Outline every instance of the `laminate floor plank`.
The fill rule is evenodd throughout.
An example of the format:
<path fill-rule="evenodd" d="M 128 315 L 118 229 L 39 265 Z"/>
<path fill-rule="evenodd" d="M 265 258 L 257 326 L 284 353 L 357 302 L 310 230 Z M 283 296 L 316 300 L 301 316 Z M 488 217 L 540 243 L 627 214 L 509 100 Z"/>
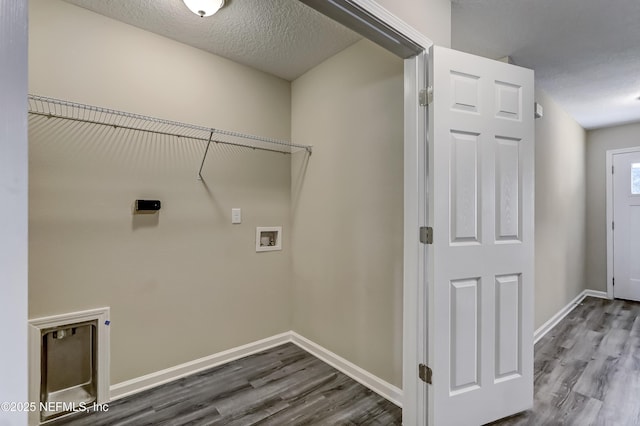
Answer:
<path fill-rule="evenodd" d="M 78 413 L 51 422 L 47 426 L 152 426 L 218 425 L 233 426 L 270 425 L 277 426 L 294 425 L 401 425 L 401 409 L 385 399 L 295 345 L 288 343 L 157 387 L 110 403 L 108 412 Z"/>
<path fill-rule="evenodd" d="M 511 426 L 573 425 L 578 426 L 613 426 L 640 425 L 640 333 L 640 303 L 621 300 L 610 300 L 588 297 L 536 344 L 534 367 L 534 408 L 525 412 L 490 424 L 492 425 Z"/>
<path fill-rule="evenodd" d="M 352 380 L 346 377 L 336 377 L 336 379 L 322 385 L 312 392 L 300 394 L 298 397 L 292 400 L 290 409 L 281 412 L 257 424 L 275 426 L 293 424 L 297 425 L 310 424 L 318 424 L 318 420 L 325 412 L 335 408 L 342 398 L 347 395 L 351 395 L 353 391 L 358 388 Z"/>

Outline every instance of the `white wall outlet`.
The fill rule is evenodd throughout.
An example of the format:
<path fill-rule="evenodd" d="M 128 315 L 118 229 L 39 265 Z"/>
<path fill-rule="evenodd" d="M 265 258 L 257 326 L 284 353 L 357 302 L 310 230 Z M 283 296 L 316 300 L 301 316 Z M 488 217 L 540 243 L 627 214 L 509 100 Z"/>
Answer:
<path fill-rule="evenodd" d="M 231 212 L 232 220 L 232 224 L 240 224 L 242 220 L 241 209 L 239 208 L 232 208 L 232 214 Z"/>

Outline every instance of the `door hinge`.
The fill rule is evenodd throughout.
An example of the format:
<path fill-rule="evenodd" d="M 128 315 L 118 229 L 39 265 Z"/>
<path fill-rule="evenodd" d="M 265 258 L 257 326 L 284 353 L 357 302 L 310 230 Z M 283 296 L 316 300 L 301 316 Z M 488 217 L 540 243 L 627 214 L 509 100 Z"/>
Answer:
<path fill-rule="evenodd" d="M 616 229 L 615 228 L 615 222 L 612 221 L 612 230 Z"/>
<path fill-rule="evenodd" d="M 615 286 L 615 278 L 612 278 L 612 285 Z"/>
<path fill-rule="evenodd" d="M 428 384 L 432 384 L 432 369 L 426 365 L 424 364 L 419 364 L 419 378 L 424 382 Z"/>
<path fill-rule="evenodd" d="M 424 89 L 420 90 L 419 95 L 419 105 L 422 106 L 427 106 L 433 102 L 433 90 L 432 86 L 430 86 L 426 89 Z"/>
<path fill-rule="evenodd" d="M 614 174 L 614 167 L 612 164 L 612 168 L 611 171 L 612 169 L 612 174 Z"/>
<path fill-rule="evenodd" d="M 421 227 L 420 230 L 420 242 L 423 244 L 433 244 L 433 228 L 431 227 Z"/>

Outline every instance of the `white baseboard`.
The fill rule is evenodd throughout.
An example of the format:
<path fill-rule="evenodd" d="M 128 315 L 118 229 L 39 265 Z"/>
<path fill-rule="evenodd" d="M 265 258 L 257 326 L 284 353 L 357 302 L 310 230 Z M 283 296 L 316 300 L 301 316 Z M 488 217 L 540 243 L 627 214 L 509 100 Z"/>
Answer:
<path fill-rule="evenodd" d="M 403 391 L 397 387 L 383 380 L 361 368 L 347 360 L 330 351 L 302 336 L 292 330 L 291 335 L 291 341 L 299 347 L 325 362 L 361 384 L 375 392 L 386 399 L 401 407 L 402 407 Z"/>
<path fill-rule="evenodd" d="M 594 297 L 608 299 L 606 292 L 591 290 L 584 290 L 577 296 L 534 332 L 534 344 L 540 340 L 564 318 L 586 297 Z"/>
<path fill-rule="evenodd" d="M 143 376 L 110 386 L 110 392 L 111 400 L 119 399 L 184 377 L 259 352 L 285 343 L 290 342 L 290 332 L 286 332 L 271 337 L 227 350 Z"/>
<path fill-rule="evenodd" d="M 607 292 L 603 291 L 589 290 L 584 290 L 583 294 L 584 292 L 585 297 L 592 297 L 599 298 L 608 299 L 608 297 Z"/>
<path fill-rule="evenodd" d="M 319 345 L 292 331 L 290 331 L 218 353 L 143 376 L 110 386 L 111 400 L 119 399 L 181 378 L 207 369 L 275 347 L 288 342 L 293 343 L 390 401 L 401 407 L 403 394 L 402 390 L 392 385 Z"/>

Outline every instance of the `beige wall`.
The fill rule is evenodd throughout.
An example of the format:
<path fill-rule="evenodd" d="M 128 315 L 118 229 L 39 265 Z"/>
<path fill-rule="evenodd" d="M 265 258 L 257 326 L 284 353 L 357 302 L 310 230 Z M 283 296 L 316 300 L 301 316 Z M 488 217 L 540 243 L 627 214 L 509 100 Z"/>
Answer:
<path fill-rule="evenodd" d="M 432 40 L 434 44 L 446 47 L 451 47 L 451 0 L 377 0 L 375 1 L 393 13 Z"/>
<path fill-rule="evenodd" d="M 321 64 L 292 83 L 292 137 L 296 142 L 315 146 L 309 162 L 295 156 L 292 166 L 293 310 L 294 330 L 396 386 L 401 386 L 402 357 L 403 171 L 403 62 L 367 40 L 359 42 Z"/>
<path fill-rule="evenodd" d="M 106 306 L 112 309 L 111 383 L 120 382 L 291 329 L 290 228 L 290 157 L 282 155 L 219 147 L 208 157 L 203 183 L 195 179 L 204 148 L 203 142 L 170 139 L 63 121 L 34 119 L 30 127 L 30 257 L 29 318 Z M 278 138 L 290 139 L 290 83 L 56 0 L 30 0 L 30 92 L 165 118 Z M 255 253 L 255 230 L 257 226 L 282 225 L 285 239 L 283 252 Z M 136 198 L 158 198 L 164 203 L 158 216 L 132 216 L 132 204 Z M 243 224 L 231 225 L 231 207 L 243 208 Z"/>
<path fill-rule="evenodd" d="M 535 326 L 538 327 L 548 320 L 582 291 L 586 288 L 585 275 L 586 214 L 585 209 L 586 196 L 585 185 L 586 132 L 544 92 L 537 89 L 536 101 L 544 107 L 544 118 L 536 120 L 535 178 L 535 244 L 535 275 Z"/>
<path fill-rule="evenodd" d="M 640 123 L 624 125 L 588 131 L 587 142 L 587 213 L 587 284 L 589 289 L 607 291 L 606 260 L 606 172 L 606 151 L 640 146 Z"/>

